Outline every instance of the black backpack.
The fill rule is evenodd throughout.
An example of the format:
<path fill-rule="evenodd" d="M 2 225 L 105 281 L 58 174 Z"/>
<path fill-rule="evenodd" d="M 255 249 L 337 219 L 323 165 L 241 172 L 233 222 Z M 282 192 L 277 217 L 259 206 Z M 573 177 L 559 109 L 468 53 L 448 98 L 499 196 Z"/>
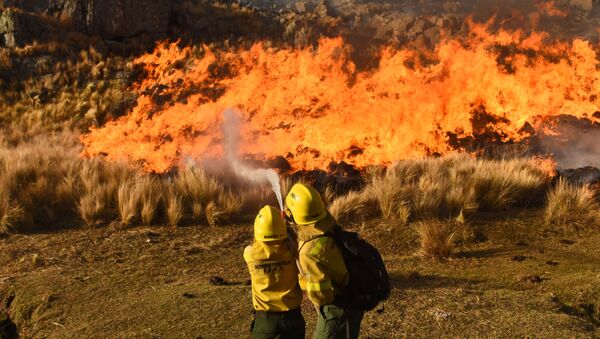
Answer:
<path fill-rule="evenodd" d="M 387 270 L 380 254 L 377 249 L 361 238 L 357 233 L 346 231 L 336 225 L 332 233 L 328 233 L 325 235 L 333 238 L 342 253 L 344 261 L 350 277 L 348 285 L 340 296 L 336 300 L 336 304 L 342 307 L 369 311 L 375 308 L 379 302 L 386 300 L 390 294 L 390 285 Z"/>

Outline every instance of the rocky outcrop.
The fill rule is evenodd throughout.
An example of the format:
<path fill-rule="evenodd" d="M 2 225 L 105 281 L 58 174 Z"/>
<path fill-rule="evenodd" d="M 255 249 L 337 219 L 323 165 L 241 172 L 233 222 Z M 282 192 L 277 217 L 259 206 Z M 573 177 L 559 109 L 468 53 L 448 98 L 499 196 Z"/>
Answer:
<path fill-rule="evenodd" d="M 36 16 L 13 8 L 9 8 L 0 13 L 0 46 L 13 47 L 22 46 L 36 39 L 43 39 L 55 29 L 47 25 Z"/>
<path fill-rule="evenodd" d="M 54 33 L 64 31 L 74 31 L 91 35 L 97 35 L 106 39 L 117 39 L 133 37 L 143 34 L 160 35 L 167 33 L 173 0 L 30 0 L 26 1 L 18 0 L 0 0 L 0 33 L 2 37 L 0 44 L 9 47 L 22 46 L 36 40 L 40 41 L 46 39 Z"/>
<path fill-rule="evenodd" d="M 163 34 L 167 32 L 172 4 L 172 0 L 87 0 L 84 6 L 86 14 L 84 20 L 87 33 L 94 34 L 110 38 L 122 38 L 134 36 L 145 33 L 150 34 Z"/>

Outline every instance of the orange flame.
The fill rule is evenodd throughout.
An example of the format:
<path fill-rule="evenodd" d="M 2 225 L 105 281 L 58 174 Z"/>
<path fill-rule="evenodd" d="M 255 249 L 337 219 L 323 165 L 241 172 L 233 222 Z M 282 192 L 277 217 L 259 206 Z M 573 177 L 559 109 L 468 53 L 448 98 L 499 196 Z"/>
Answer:
<path fill-rule="evenodd" d="M 542 157 L 543 156 L 538 156 L 533 159 L 533 161 L 538 168 L 544 172 L 548 174 L 549 177 L 555 177 L 557 174 L 557 162 L 552 158 L 548 156 Z"/>
<path fill-rule="evenodd" d="M 473 114 L 481 106 L 493 118 L 483 126 L 502 135 L 502 141 L 519 141 L 528 135 L 521 129 L 528 123 L 537 129 L 545 118 L 562 114 L 584 117 L 600 109 L 600 71 L 596 53 L 588 41 L 577 39 L 570 42 L 549 42 L 545 33 L 526 35 L 519 31 L 488 32 L 487 25 L 472 24 L 469 39 L 445 39 L 434 49 L 435 63 L 422 65 L 413 50 L 386 48 L 381 51 L 379 65 L 373 70 L 358 70 L 349 58 L 350 47 L 340 38 L 324 38 L 319 41 L 318 47 L 302 49 L 277 49 L 258 43 L 248 49 L 223 51 L 202 47 L 180 47 L 175 43 L 162 43 L 151 53 L 137 58 L 134 63 L 144 66 L 147 76 L 135 86 L 140 96 L 131 113 L 100 128 L 94 128 L 82 138 L 87 156 L 105 154 L 108 159 L 126 158 L 149 171 L 163 172 L 180 165 L 184 157 L 201 158 L 217 157 L 223 153 L 221 128 L 222 112 L 232 106 L 240 111 L 244 120 L 240 152 L 264 159 L 284 155 L 294 169 L 324 168 L 332 161 L 344 161 L 359 167 L 371 164 L 387 164 L 396 160 L 422 156 L 435 152 L 443 154 L 452 150 L 446 133 L 451 132 L 464 137 L 474 135 Z"/>

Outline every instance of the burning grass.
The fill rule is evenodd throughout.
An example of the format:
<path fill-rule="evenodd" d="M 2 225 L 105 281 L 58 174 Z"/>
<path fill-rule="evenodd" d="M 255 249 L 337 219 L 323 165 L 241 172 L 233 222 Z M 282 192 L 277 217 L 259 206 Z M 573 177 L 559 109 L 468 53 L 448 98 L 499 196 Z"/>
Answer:
<path fill-rule="evenodd" d="M 140 95 L 129 114 L 90 131 L 82 140 L 89 157 L 106 153 L 108 160 L 125 157 L 134 162 L 141 162 L 147 171 L 164 172 L 180 165 L 185 156 L 197 157 L 222 155 L 222 112 L 228 108 L 238 109 L 243 118 L 241 153 L 258 154 L 264 159 L 286 155 L 292 170 L 325 168 L 332 161 L 342 161 L 359 167 L 389 163 L 401 157 L 412 159 L 433 153 L 448 154 L 473 140 L 480 144 L 518 143 L 530 137 L 554 133 L 544 126 L 544 122 L 567 112 L 574 117 L 596 120 L 591 114 L 600 109 L 600 99 L 595 95 L 600 76 L 596 52 L 591 42 L 579 39 L 567 42 L 551 41 L 546 34 L 504 30 L 491 34 L 487 25 L 466 22 L 471 32 L 465 39 L 445 38 L 433 50 L 431 63 L 414 62 L 416 51 L 406 48 L 391 47 L 382 49 L 377 64 L 371 69 L 358 69 L 351 57 L 352 46 L 340 38 L 323 38 L 316 45 L 300 49 L 275 47 L 265 43 L 257 43 L 248 48 L 225 49 L 162 43 L 151 53 L 139 56 L 132 63 L 146 71 L 146 77 L 132 86 Z M 483 204 L 497 204 L 492 200 L 512 197 L 487 197 Z M 429 200 L 423 200 L 418 208 L 429 209 Z"/>

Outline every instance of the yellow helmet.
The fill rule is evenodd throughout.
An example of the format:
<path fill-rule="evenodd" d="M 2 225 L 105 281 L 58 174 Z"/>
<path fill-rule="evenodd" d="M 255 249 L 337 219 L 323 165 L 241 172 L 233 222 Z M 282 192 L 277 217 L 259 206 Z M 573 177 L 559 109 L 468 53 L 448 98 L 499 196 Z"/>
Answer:
<path fill-rule="evenodd" d="M 267 205 L 260 210 L 254 222 L 254 234 L 257 241 L 266 242 L 287 239 L 287 234 L 285 224 L 283 219 L 279 212 L 276 208 Z"/>
<path fill-rule="evenodd" d="M 304 225 L 314 223 L 325 218 L 327 214 L 324 204 L 318 192 L 313 187 L 298 183 L 293 186 L 287 195 L 285 200 L 287 207 L 291 213 L 295 222 L 299 225 Z"/>

